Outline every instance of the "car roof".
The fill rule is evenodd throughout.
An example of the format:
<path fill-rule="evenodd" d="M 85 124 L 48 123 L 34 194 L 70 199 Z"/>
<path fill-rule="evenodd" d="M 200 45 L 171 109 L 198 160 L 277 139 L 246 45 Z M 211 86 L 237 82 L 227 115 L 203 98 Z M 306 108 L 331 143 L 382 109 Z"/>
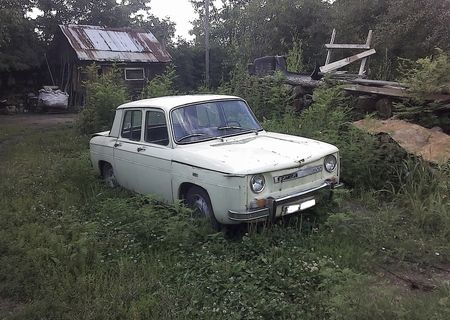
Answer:
<path fill-rule="evenodd" d="M 158 107 L 164 109 L 168 111 L 176 107 L 189 104 L 199 103 L 217 100 L 234 100 L 238 99 L 243 100 L 240 98 L 235 96 L 221 95 L 204 94 L 202 95 L 191 95 L 169 96 L 147 99 L 140 100 L 134 101 L 121 105 L 117 109 L 133 108 L 154 107 Z"/>

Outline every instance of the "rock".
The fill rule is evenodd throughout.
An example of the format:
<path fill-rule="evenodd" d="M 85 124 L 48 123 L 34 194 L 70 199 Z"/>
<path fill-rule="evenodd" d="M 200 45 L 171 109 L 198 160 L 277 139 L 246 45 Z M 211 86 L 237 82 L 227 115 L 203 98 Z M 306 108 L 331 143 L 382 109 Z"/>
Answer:
<path fill-rule="evenodd" d="M 425 160 L 433 163 L 440 164 L 447 163 L 450 159 L 450 136 L 436 129 L 428 129 L 418 125 L 401 120 L 395 120 L 391 119 L 387 120 L 363 119 L 354 123 L 355 126 L 370 133 L 375 134 L 386 133 L 393 139 L 407 152 L 421 157 Z"/>

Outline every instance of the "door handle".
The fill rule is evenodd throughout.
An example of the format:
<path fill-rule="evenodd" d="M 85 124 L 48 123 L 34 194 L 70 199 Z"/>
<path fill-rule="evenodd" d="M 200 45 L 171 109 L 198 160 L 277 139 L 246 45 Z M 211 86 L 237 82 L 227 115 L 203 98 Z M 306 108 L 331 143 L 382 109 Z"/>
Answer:
<path fill-rule="evenodd" d="M 139 152 L 147 150 L 143 147 L 138 147 L 137 150 Z"/>
<path fill-rule="evenodd" d="M 118 147 L 123 145 L 122 144 L 117 142 L 114 144 L 114 147 Z"/>

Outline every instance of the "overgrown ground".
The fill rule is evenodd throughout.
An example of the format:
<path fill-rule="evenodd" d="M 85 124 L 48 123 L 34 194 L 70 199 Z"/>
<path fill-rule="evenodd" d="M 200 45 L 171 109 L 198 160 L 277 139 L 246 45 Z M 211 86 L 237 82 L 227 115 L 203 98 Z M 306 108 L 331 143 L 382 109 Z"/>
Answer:
<path fill-rule="evenodd" d="M 370 143 L 351 130 L 344 133 L 349 145 L 340 145 L 344 153 L 355 158 L 343 160 L 349 171 L 347 179 L 353 188 L 338 192 L 332 204 L 315 208 L 303 216 L 297 216 L 273 226 L 252 227 L 232 233 L 215 233 L 203 222 L 191 218 L 190 211 L 179 205 L 164 205 L 150 198 L 108 188 L 93 174 L 88 157 L 88 138 L 67 125 L 44 130 L 3 130 L 1 151 L 0 162 L 0 318 L 13 319 L 450 319 L 450 229 L 449 170 L 445 167 L 432 169 L 415 160 L 401 161 L 390 174 L 398 173 L 398 178 L 392 179 L 385 172 L 355 172 L 373 165 L 360 155 L 362 148 L 371 148 Z M 281 122 L 266 122 L 266 127 L 294 133 L 299 129 L 296 120 L 286 118 Z M 380 180 L 392 180 L 392 188 L 373 192 L 369 180 L 376 186 Z M 338 135 L 322 133 L 322 139 L 342 143 Z M 321 110 L 319 106 L 303 116 L 308 120 Z M 310 135 L 317 135 L 311 126 Z M 351 163 L 361 161 L 361 166 Z"/>

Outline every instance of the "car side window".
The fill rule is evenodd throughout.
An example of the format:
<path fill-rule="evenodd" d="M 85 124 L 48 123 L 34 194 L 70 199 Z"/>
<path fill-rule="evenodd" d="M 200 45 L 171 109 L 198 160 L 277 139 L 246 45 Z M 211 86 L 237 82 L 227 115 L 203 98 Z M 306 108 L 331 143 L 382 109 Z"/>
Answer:
<path fill-rule="evenodd" d="M 145 141 L 151 143 L 167 146 L 169 143 L 167 124 L 165 115 L 162 111 L 154 110 L 150 110 L 146 112 L 145 135 Z"/>
<path fill-rule="evenodd" d="M 139 110 L 129 110 L 125 112 L 121 133 L 121 137 L 129 139 L 135 141 L 140 141 L 141 137 L 142 116 L 142 112 Z"/>

